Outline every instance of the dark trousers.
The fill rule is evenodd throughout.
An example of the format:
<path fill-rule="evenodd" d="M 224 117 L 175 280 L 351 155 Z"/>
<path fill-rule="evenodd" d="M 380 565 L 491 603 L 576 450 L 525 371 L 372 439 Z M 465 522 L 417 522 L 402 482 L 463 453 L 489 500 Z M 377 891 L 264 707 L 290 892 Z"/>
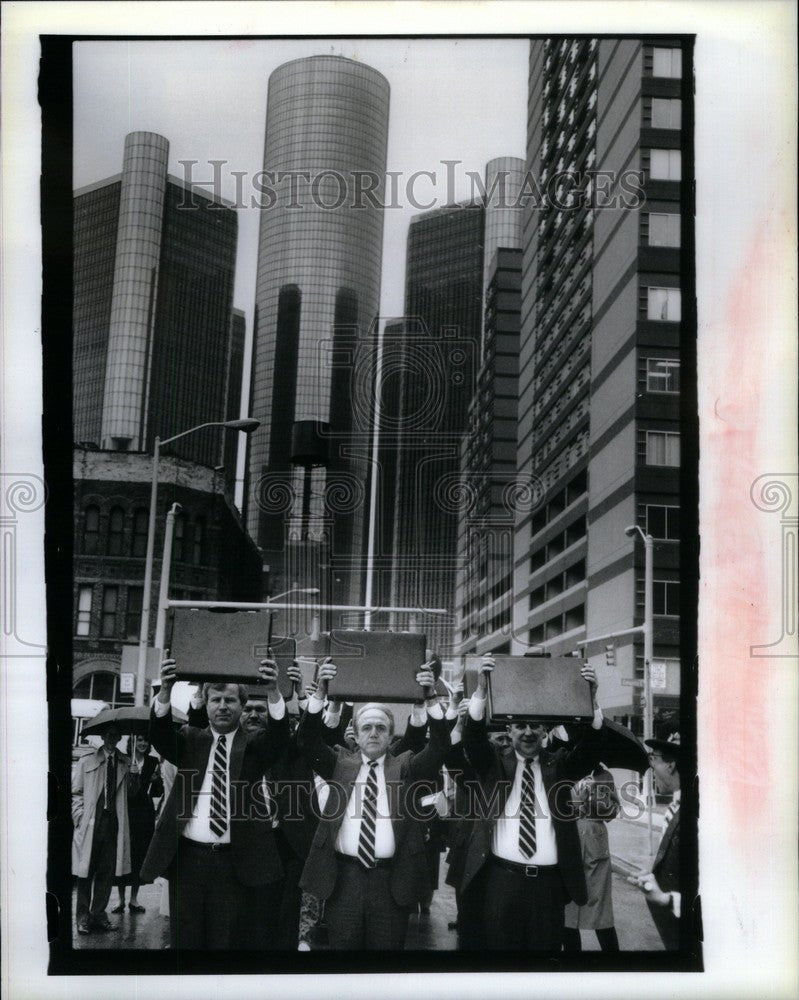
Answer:
<path fill-rule="evenodd" d="M 246 891 L 235 875 L 230 850 L 213 851 L 201 846 L 195 846 L 189 839 L 181 837 L 169 879 L 170 925 L 171 946 L 176 949 L 228 949 L 242 947 L 237 935 L 246 898 Z"/>
<path fill-rule="evenodd" d="M 595 933 L 599 944 L 602 951 L 614 952 L 619 952 L 619 946 L 618 939 L 615 927 L 603 928 L 595 929 Z M 564 928 L 563 946 L 565 951 L 582 951 L 582 946 L 580 930 L 576 928 Z"/>
<path fill-rule="evenodd" d="M 459 950 L 482 950 L 485 946 L 485 868 L 474 877 L 465 891 L 456 890 L 457 920 L 458 946 Z"/>
<path fill-rule="evenodd" d="M 104 914 L 110 897 L 116 865 L 118 830 L 118 820 L 115 812 L 98 809 L 96 813 L 89 867 L 87 878 L 77 878 L 76 920 L 80 921 L 88 919 L 97 920 Z"/>
<path fill-rule="evenodd" d="M 335 889 L 325 906 L 330 948 L 334 950 L 350 950 L 373 949 L 398 951 L 404 948 L 410 909 L 396 904 L 390 889 L 391 865 L 366 870 L 357 860 L 346 860 L 337 856 L 338 874 Z"/>
<path fill-rule="evenodd" d="M 535 950 L 560 951 L 562 945 L 566 891 L 558 866 L 539 868 L 537 877 L 529 877 L 520 872 L 510 871 L 489 860 L 485 888 L 485 923 L 487 948 L 494 950 Z"/>

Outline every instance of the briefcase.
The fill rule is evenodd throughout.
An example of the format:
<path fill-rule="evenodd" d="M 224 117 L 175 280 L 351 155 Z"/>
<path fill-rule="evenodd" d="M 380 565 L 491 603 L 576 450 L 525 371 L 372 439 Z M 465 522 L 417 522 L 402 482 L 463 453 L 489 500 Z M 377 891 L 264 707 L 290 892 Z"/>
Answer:
<path fill-rule="evenodd" d="M 292 683 L 286 672 L 296 655 L 296 644 L 293 638 L 271 636 L 271 616 L 270 612 L 220 611 L 205 609 L 175 608 L 170 610 L 171 635 L 167 644 L 176 663 L 179 679 L 203 682 L 214 681 L 252 685 L 253 695 L 261 684 L 258 668 L 271 646 L 279 670 L 278 685 L 285 699 L 291 698 Z"/>
<path fill-rule="evenodd" d="M 381 632 L 335 629 L 314 642 L 301 640 L 300 649 L 304 662 L 309 649 L 319 664 L 329 655 L 337 667 L 336 677 L 329 683 L 329 697 L 337 700 L 364 702 L 374 701 L 393 702 L 410 702 L 421 699 L 421 689 L 414 678 L 425 661 L 426 638 L 424 634 L 399 632 Z"/>
<path fill-rule="evenodd" d="M 594 714 L 589 684 L 581 676 L 582 660 L 574 657 L 534 657 L 503 655 L 494 655 L 495 667 L 488 680 L 487 721 L 492 726 L 500 723 L 547 720 L 560 723 L 591 721 Z M 470 696 L 476 688 L 482 656 L 466 656 L 465 673 L 465 687 Z"/>

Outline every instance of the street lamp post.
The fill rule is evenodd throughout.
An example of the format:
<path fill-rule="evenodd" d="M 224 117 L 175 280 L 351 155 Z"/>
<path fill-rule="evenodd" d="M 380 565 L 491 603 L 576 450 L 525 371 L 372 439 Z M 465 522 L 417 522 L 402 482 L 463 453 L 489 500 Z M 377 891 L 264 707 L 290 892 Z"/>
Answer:
<path fill-rule="evenodd" d="M 625 528 L 625 534 L 630 538 L 637 532 L 643 541 L 645 552 L 644 607 L 644 625 L 643 629 L 644 643 L 644 711 L 643 718 L 644 740 L 653 739 L 653 711 L 651 681 L 653 650 L 653 555 L 654 541 L 653 536 L 644 532 L 637 524 Z M 650 852 L 653 847 L 652 815 L 653 807 L 653 795 L 652 774 L 651 769 L 647 773 L 647 793 L 650 847 Z"/>
<path fill-rule="evenodd" d="M 260 426 L 260 422 L 251 418 L 244 418 L 235 420 L 207 422 L 196 426 L 162 441 L 157 435 L 154 444 L 147 543 L 145 559 L 145 571 L 143 589 L 135 700 L 135 705 L 144 705 L 147 653 L 149 633 L 155 533 L 160 449 L 164 446 L 207 427 L 217 427 L 251 433 Z"/>

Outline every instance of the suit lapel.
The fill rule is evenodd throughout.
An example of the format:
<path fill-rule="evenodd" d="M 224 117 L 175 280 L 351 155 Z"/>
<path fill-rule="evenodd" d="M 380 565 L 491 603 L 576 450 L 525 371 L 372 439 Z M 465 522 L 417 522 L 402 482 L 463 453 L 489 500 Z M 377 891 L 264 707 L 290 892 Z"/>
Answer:
<path fill-rule="evenodd" d="M 401 832 L 404 828 L 403 820 L 403 804 L 400 792 L 401 780 L 401 766 L 398 759 L 388 753 L 384 760 L 384 774 L 388 801 L 390 809 L 392 826 L 395 842 L 395 850 L 401 839 Z"/>
<path fill-rule="evenodd" d="M 659 864 L 666 852 L 678 826 L 680 813 L 679 808 L 674 815 L 668 827 L 665 831 L 662 837 L 654 860 L 652 865 L 653 869 Z"/>
<path fill-rule="evenodd" d="M 247 743 L 247 737 L 243 730 L 240 728 L 235 731 L 230 752 L 230 763 L 229 767 L 230 779 L 231 784 L 239 780 L 241 773 L 244 755 Z"/>
<path fill-rule="evenodd" d="M 499 816 L 504 811 L 506 803 L 512 789 L 517 766 L 517 761 L 515 752 L 512 747 L 507 747 L 501 752 L 500 761 L 504 780 L 500 782 L 499 807 L 500 811 Z"/>

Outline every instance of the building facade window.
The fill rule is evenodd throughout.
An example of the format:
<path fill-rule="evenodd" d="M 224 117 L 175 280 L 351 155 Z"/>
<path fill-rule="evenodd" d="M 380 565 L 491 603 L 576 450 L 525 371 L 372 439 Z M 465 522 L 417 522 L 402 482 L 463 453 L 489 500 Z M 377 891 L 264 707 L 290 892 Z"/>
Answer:
<path fill-rule="evenodd" d="M 104 586 L 103 593 L 100 634 L 104 638 L 113 638 L 116 634 L 116 618 L 119 588 L 115 586 Z"/>
<path fill-rule="evenodd" d="M 110 556 L 119 556 L 123 554 L 124 522 L 125 518 L 124 511 L 121 507 L 113 507 L 109 516 L 109 522 L 107 546 L 107 554 Z"/>
<path fill-rule="evenodd" d="M 681 181 L 681 151 L 672 149 L 650 149 L 650 179 L 658 180 Z"/>
<path fill-rule="evenodd" d="M 646 464 L 654 466 L 679 467 L 680 461 L 680 438 L 678 432 L 646 431 Z"/>
<path fill-rule="evenodd" d="M 648 320 L 675 322 L 681 321 L 681 290 L 676 288 L 667 288 L 649 287 L 647 297 L 647 316 Z"/>
<path fill-rule="evenodd" d="M 646 505 L 646 530 L 654 539 L 679 541 L 679 530 L 680 510 L 678 506 L 652 505 Z"/>
<path fill-rule="evenodd" d="M 181 515 L 177 515 L 174 521 L 172 559 L 177 562 L 184 561 L 185 518 Z"/>
<path fill-rule="evenodd" d="M 82 678 L 73 688 L 73 697 L 104 701 L 112 708 L 120 706 L 133 704 L 134 694 L 122 694 L 119 690 L 119 678 L 117 674 L 106 671 L 98 671 Z"/>
<path fill-rule="evenodd" d="M 681 100 L 673 98 L 652 98 L 652 104 L 651 123 L 653 128 L 676 129 L 681 128 Z"/>
<path fill-rule="evenodd" d="M 147 510 L 143 509 L 138 509 L 134 512 L 133 521 L 133 528 L 131 554 L 135 557 L 143 558 L 146 556 L 147 540 L 149 524 L 149 514 Z"/>
<path fill-rule="evenodd" d="M 84 517 L 82 547 L 83 554 L 90 555 L 97 555 L 99 550 L 99 507 L 95 506 L 88 506 L 84 513 Z"/>
<path fill-rule="evenodd" d="M 674 616 L 679 616 L 679 584 L 674 581 L 653 580 L 653 613 L 657 615 Z"/>
<path fill-rule="evenodd" d="M 663 48 L 655 47 L 653 50 L 653 76 L 658 77 L 677 79 L 682 78 L 682 53 L 680 48 Z"/>
<path fill-rule="evenodd" d="M 672 359 L 647 358 L 646 381 L 647 392 L 652 393 L 678 394 L 680 390 L 680 361 Z"/>
<path fill-rule="evenodd" d="M 127 602 L 126 613 L 125 634 L 126 640 L 138 640 L 140 631 L 143 597 L 143 587 L 139 586 L 129 586 L 127 589 Z"/>
<path fill-rule="evenodd" d="M 78 636 L 88 636 L 90 632 L 93 589 L 92 585 L 84 585 L 79 587 L 75 634 Z"/>
<path fill-rule="evenodd" d="M 199 516 L 195 521 L 193 529 L 192 559 L 193 565 L 203 565 L 205 561 L 205 520 Z"/>
<path fill-rule="evenodd" d="M 649 228 L 648 241 L 650 246 L 677 247 L 681 246 L 681 218 L 679 214 L 649 213 Z"/>

